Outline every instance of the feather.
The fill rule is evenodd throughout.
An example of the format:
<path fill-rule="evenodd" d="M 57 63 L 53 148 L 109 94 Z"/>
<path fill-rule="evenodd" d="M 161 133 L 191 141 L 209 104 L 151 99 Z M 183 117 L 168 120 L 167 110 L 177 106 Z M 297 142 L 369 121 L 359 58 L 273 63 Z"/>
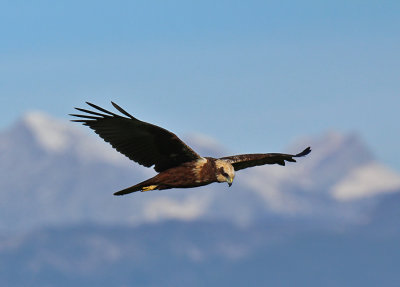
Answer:
<path fill-rule="evenodd" d="M 299 153 L 294 155 L 290 154 L 273 153 L 259 154 L 249 154 L 237 155 L 220 158 L 220 159 L 225 160 L 231 163 L 236 171 L 247 168 L 257 166 L 268 164 L 277 164 L 285 167 L 285 161 L 292 162 L 296 162 L 295 157 L 301 157 L 306 155 L 311 152 L 311 148 L 308 147 Z"/>
<path fill-rule="evenodd" d="M 120 112 L 129 118 L 124 117 L 113 113 L 91 103 L 87 102 L 88 105 L 106 114 L 103 114 L 79 108 L 75 109 L 92 115 L 87 115 L 71 114 L 73 117 L 84 118 L 84 120 L 76 119 L 71 121 L 80 122 L 88 126 L 107 142 L 111 144 L 115 149 L 126 156 L 130 159 L 144 166 L 149 167 L 154 165 L 154 169 L 158 172 L 174 167 L 178 166 L 185 162 L 197 160 L 201 157 L 182 141 L 174 134 L 163 128 L 138 120 L 124 110 L 116 104 L 112 102 L 113 106 Z"/>
<path fill-rule="evenodd" d="M 113 102 L 111 102 L 114 107 L 119 111 L 125 115 L 132 119 L 136 119 L 134 117 L 124 110 L 119 106 Z"/>

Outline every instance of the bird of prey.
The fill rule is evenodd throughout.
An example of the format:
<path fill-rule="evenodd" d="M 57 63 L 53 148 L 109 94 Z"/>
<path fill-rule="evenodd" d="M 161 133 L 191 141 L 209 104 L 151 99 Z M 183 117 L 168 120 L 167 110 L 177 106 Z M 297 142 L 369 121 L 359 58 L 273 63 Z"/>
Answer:
<path fill-rule="evenodd" d="M 103 140 L 109 143 L 119 152 L 136 162 L 146 167 L 154 166 L 157 175 L 140 183 L 114 193 L 114 195 L 123 195 L 138 191 L 161 190 L 175 188 L 189 188 L 207 185 L 214 182 L 227 182 L 230 187 L 235 176 L 235 172 L 246 168 L 268 164 L 276 164 L 284 166 L 286 162 L 297 162 L 294 158 L 304 156 L 310 153 L 310 147 L 295 155 L 278 153 L 250 154 L 235 155 L 220 158 L 204 157 L 200 156 L 173 133 L 163 128 L 137 119 L 113 102 L 112 104 L 123 116 L 116 114 L 91 103 L 86 103 L 97 111 L 75 108 L 75 109 L 86 114 L 69 114 L 79 118 L 71 121 L 80 122 L 94 130 Z"/>

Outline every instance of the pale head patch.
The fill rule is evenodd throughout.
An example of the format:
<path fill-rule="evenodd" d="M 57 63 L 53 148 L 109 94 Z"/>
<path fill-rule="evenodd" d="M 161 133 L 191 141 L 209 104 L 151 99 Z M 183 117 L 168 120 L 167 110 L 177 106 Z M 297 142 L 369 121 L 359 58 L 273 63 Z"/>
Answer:
<path fill-rule="evenodd" d="M 233 166 L 228 162 L 224 160 L 217 160 L 215 161 L 216 167 L 216 173 L 217 181 L 220 182 L 227 182 L 227 179 L 231 179 L 231 181 L 233 180 L 235 176 L 235 172 Z"/>

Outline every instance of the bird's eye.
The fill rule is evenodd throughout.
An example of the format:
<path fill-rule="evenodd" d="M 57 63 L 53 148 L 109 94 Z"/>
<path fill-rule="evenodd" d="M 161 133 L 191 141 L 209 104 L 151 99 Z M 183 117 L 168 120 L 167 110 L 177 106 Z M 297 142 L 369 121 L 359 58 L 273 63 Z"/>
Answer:
<path fill-rule="evenodd" d="M 230 176 L 225 172 L 225 171 L 223 167 L 219 168 L 219 170 L 220 174 L 227 178 Z"/>

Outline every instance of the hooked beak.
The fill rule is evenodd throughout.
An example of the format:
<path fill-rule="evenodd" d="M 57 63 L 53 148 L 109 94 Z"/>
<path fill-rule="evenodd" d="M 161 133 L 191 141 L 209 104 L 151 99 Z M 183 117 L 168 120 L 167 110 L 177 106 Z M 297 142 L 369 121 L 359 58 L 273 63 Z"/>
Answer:
<path fill-rule="evenodd" d="M 229 177 L 227 179 L 228 186 L 231 187 L 233 180 L 233 178 Z"/>

